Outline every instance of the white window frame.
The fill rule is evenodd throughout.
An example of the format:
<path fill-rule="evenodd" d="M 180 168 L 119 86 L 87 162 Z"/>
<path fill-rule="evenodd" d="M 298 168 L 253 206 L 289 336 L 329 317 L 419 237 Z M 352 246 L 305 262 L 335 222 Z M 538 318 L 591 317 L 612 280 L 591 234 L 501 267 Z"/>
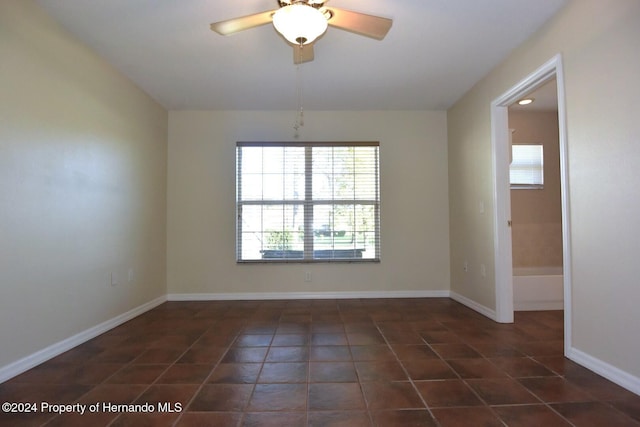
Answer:
<path fill-rule="evenodd" d="M 241 263 L 307 263 L 330 262 L 380 262 L 380 201 L 379 142 L 236 142 L 236 262 Z M 257 199 L 247 200 L 243 199 L 243 185 L 242 180 L 243 168 L 242 151 L 243 147 L 304 147 L 304 182 L 305 194 L 304 199 L 287 199 L 277 200 Z M 313 199 L 313 165 L 312 152 L 315 147 L 375 147 L 374 153 L 375 159 L 375 177 L 371 183 L 374 199 L 352 198 Z M 277 256 L 265 256 L 265 252 L 278 252 L 273 250 L 269 251 L 261 250 L 263 256 L 259 259 L 255 258 L 243 259 L 243 209 L 248 206 L 286 206 L 293 205 L 303 208 L 304 225 L 302 257 L 299 257 L 301 251 L 288 251 L 297 253 L 297 257 Z M 314 209 L 320 206 L 336 206 L 353 207 L 354 211 L 359 206 L 372 206 L 374 222 L 371 229 L 366 234 L 375 236 L 373 245 L 366 250 L 367 256 L 361 257 L 363 250 L 356 248 L 343 250 L 334 248 L 329 250 L 314 250 L 314 234 L 318 236 L 313 217 Z M 261 225 L 260 234 L 263 242 L 267 233 L 266 229 Z M 355 237 L 357 228 L 354 224 L 352 232 Z M 284 169 L 283 175 L 291 173 Z M 264 172 L 260 174 L 264 183 Z M 329 251 L 329 255 L 318 255 Z M 358 245 L 356 237 L 354 245 Z M 328 233 L 337 233 L 332 230 Z"/>

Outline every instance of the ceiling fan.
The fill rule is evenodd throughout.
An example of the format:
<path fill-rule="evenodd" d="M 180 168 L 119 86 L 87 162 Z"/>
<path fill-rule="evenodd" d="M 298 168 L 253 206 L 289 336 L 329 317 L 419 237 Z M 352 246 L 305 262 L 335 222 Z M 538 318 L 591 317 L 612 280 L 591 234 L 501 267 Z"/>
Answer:
<path fill-rule="evenodd" d="M 366 14 L 332 7 L 325 7 L 326 0 L 277 0 L 280 8 L 246 16 L 213 23 L 210 26 L 212 30 L 222 35 L 227 35 L 248 29 L 272 23 L 277 31 L 294 47 L 294 63 L 298 64 L 314 60 L 313 42 L 325 32 L 328 26 L 330 26 L 379 40 L 383 39 L 393 24 L 391 19 Z"/>

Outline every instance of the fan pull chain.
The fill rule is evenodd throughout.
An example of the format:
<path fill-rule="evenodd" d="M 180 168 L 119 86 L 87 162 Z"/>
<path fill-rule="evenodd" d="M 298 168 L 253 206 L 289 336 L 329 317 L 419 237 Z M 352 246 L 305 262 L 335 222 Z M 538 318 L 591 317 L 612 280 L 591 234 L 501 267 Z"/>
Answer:
<path fill-rule="evenodd" d="M 301 72 L 300 68 L 302 53 L 302 48 L 303 44 L 301 42 L 298 51 L 298 60 L 296 66 L 296 89 L 297 105 L 296 118 L 294 126 L 295 131 L 294 136 L 297 139 L 299 136 L 299 128 L 304 126 L 304 122 L 303 99 L 303 89 Z"/>

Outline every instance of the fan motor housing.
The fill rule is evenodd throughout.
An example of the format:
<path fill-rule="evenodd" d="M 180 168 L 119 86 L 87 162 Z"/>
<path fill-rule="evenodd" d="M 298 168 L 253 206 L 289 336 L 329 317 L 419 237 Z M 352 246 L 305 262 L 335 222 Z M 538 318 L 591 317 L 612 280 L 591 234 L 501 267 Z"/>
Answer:
<path fill-rule="evenodd" d="M 288 6 L 294 4 L 302 4 L 310 6 L 318 9 L 324 6 L 325 0 L 278 0 L 279 7 L 283 7 Z"/>

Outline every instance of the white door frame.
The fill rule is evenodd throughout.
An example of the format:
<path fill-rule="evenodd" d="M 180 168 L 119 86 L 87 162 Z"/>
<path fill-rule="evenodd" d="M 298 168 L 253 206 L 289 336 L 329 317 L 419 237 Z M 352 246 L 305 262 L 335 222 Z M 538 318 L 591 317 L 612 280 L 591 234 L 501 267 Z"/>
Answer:
<path fill-rule="evenodd" d="M 568 151 L 566 129 L 565 90 L 561 55 L 557 54 L 531 74 L 514 86 L 491 103 L 492 147 L 494 195 L 494 245 L 495 269 L 496 321 L 504 323 L 513 323 L 513 286 L 512 247 L 510 223 L 511 219 L 511 207 L 509 177 L 510 133 L 508 126 L 508 106 L 541 86 L 555 77 L 557 82 L 561 196 L 563 251 L 563 271 L 565 355 L 571 347 L 571 279 L 572 275 L 570 227 L 568 161 Z"/>

